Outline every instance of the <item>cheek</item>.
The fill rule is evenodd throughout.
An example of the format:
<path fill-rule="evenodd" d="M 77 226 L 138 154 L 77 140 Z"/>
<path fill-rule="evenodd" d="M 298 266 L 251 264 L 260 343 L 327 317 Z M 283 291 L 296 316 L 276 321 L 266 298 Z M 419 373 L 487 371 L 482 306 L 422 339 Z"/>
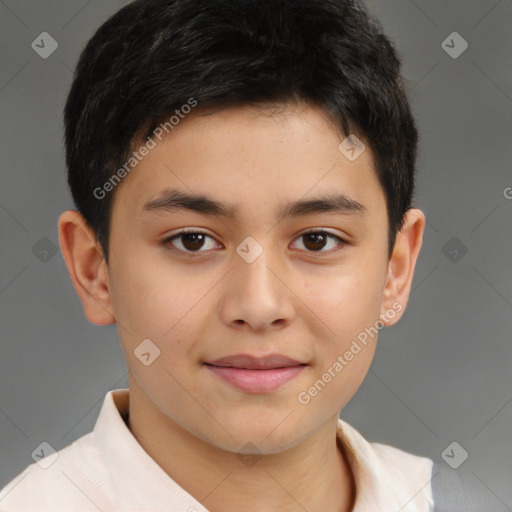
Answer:
<path fill-rule="evenodd" d="M 205 292 L 199 280 L 191 280 L 178 271 L 167 268 L 165 272 L 155 265 L 139 265 L 137 261 L 145 261 L 137 258 L 127 258 L 118 266 L 113 280 L 112 295 L 115 314 L 122 347 L 128 367 L 140 383 L 157 394 L 162 385 L 173 396 L 185 400 L 179 382 L 187 382 L 189 368 L 182 362 L 194 360 L 194 344 L 189 341 L 197 338 L 198 329 L 197 314 L 206 315 L 201 300 Z M 187 389 L 193 391 L 193 382 L 188 382 Z"/>
<path fill-rule="evenodd" d="M 366 271 L 357 271 L 353 268 L 345 275 L 338 274 L 337 278 L 330 279 L 328 284 L 313 281 L 303 288 L 308 298 L 308 304 L 328 328 L 323 331 L 325 339 L 318 335 L 318 330 L 314 331 L 317 336 L 315 354 L 317 365 L 308 387 L 303 389 L 302 397 L 310 400 L 316 414 L 333 414 L 343 408 L 359 387 L 367 373 L 374 355 L 379 330 L 374 327 L 379 317 L 381 292 L 378 276 Z"/>
<path fill-rule="evenodd" d="M 117 259 L 112 273 L 111 288 L 112 301 L 116 318 L 120 322 L 128 327 L 130 332 L 145 336 L 162 337 L 179 319 L 185 315 L 189 299 L 192 300 L 197 292 L 192 289 L 191 285 L 177 269 L 170 265 L 165 266 L 160 262 L 152 261 L 143 254 L 137 254 L 127 251 L 127 256 Z"/>
<path fill-rule="evenodd" d="M 204 275 L 192 275 L 180 266 L 154 261 L 150 264 L 140 264 L 144 259 L 141 255 L 137 257 L 125 258 L 117 267 L 113 275 L 111 291 L 114 310 L 127 355 L 132 356 L 131 352 L 145 339 L 151 339 L 161 350 L 160 361 L 170 368 L 176 366 L 178 361 L 194 350 L 195 344 L 190 341 L 200 339 L 201 321 L 211 315 L 212 308 L 208 300 L 208 290 L 212 289 L 219 278 L 216 273 L 205 271 Z"/>
<path fill-rule="evenodd" d="M 330 276 L 329 280 L 323 279 L 310 281 L 304 288 L 306 300 L 329 328 L 328 332 L 332 335 L 333 342 L 338 348 L 340 343 L 346 342 L 370 325 L 373 325 L 379 316 L 382 291 L 380 272 L 372 271 L 369 267 L 357 268 L 347 266 L 347 270 L 342 269 L 335 275 Z"/>

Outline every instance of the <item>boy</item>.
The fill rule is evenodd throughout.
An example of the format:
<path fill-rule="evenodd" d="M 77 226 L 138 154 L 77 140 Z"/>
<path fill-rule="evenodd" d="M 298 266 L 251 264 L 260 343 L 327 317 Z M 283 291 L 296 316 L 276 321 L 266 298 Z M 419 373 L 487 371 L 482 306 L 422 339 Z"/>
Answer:
<path fill-rule="evenodd" d="M 100 27 L 81 55 L 65 109 L 66 151 L 69 184 L 78 211 L 64 211 L 59 220 L 60 247 L 87 318 L 98 326 L 116 323 L 129 374 L 129 389 L 108 391 L 93 432 L 21 472 L 0 494 L 0 511 L 211 511 L 406 512 L 439 510 L 432 460 L 368 441 L 338 415 L 360 385 L 370 366 L 380 328 L 396 324 L 405 310 L 425 225 L 424 213 L 412 207 L 417 134 L 399 74 L 399 61 L 391 45 L 358 4 L 345 0 L 139 0 L 127 5 Z"/>

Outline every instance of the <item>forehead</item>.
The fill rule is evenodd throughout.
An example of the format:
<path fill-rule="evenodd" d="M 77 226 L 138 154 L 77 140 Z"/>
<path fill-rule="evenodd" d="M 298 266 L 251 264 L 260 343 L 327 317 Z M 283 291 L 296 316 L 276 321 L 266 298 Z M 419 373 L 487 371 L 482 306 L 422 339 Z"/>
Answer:
<path fill-rule="evenodd" d="M 184 117 L 173 130 L 154 146 L 120 185 L 114 207 L 124 204 L 136 217 L 144 217 L 152 212 L 175 210 L 180 207 L 206 211 L 237 219 L 245 215 L 261 215 L 264 211 L 278 216 L 300 214 L 321 209 L 361 215 L 370 213 L 386 204 L 378 181 L 371 152 L 368 144 L 355 160 L 349 159 L 343 151 L 345 137 L 340 134 L 317 107 L 292 105 L 282 107 L 278 110 L 264 110 L 248 107 L 231 108 L 211 113 L 197 112 Z"/>

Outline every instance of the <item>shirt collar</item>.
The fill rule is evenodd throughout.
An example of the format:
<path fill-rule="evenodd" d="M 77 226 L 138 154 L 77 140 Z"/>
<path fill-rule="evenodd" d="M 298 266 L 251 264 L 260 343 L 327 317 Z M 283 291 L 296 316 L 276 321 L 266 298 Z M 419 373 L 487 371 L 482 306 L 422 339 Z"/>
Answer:
<path fill-rule="evenodd" d="M 393 447 L 377 443 L 370 443 L 353 427 L 339 418 L 337 433 L 337 439 L 347 455 L 356 483 L 356 501 L 353 512 L 363 512 L 379 510 L 388 510 L 404 512 L 430 512 L 434 505 L 431 491 L 432 461 L 428 458 L 416 456 Z"/>
<path fill-rule="evenodd" d="M 121 495 L 132 503 L 147 507 L 149 503 L 154 510 L 161 506 L 164 510 L 171 503 L 180 505 L 184 511 L 193 506 L 199 512 L 209 512 L 204 507 L 165 473 L 141 446 L 126 425 L 129 408 L 129 389 L 117 389 L 107 392 L 93 432 L 95 441 L 105 458 L 114 485 Z M 337 441 L 347 455 L 356 482 L 356 502 L 353 512 L 366 512 L 378 510 L 390 510 L 406 512 L 419 512 L 425 510 L 414 505 L 414 496 L 409 489 L 404 489 L 402 480 L 404 476 L 396 473 L 396 469 L 375 449 L 375 445 L 371 444 L 349 424 L 338 419 Z M 421 491 L 420 485 L 423 472 L 418 477 L 418 495 Z M 397 455 L 412 456 L 393 448 Z M 422 459 L 426 462 L 430 459 Z"/>
<path fill-rule="evenodd" d="M 168 510 L 170 504 L 179 505 L 179 510 L 197 510 L 197 512 L 210 512 L 166 474 L 161 467 L 149 456 L 130 431 L 125 422 L 128 416 L 129 404 L 129 389 L 115 389 L 107 393 L 93 431 L 94 438 L 105 459 L 113 485 L 124 503 L 129 503 L 134 510 L 139 506 L 139 510 Z"/>

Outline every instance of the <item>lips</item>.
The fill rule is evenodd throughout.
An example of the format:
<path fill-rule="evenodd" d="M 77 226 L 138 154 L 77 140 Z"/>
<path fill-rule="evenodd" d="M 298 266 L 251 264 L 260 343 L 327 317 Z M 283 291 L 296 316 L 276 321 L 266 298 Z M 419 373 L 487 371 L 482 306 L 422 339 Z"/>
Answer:
<path fill-rule="evenodd" d="M 246 354 L 236 354 L 204 363 L 206 368 L 229 385 L 238 389 L 250 393 L 267 393 L 277 389 L 303 372 L 308 365 L 280 354 L 273 354 L 262 357 L 256 357 Z"/>
<path fill-rule="evenodd" d="M 281 368 L 285 368 L 305 364 L 280 354 L 271 354 L 260 358 L 245 354 L 239 354 L 225 357 L 205 363 L 206 364 L 219 367 L 227 367 L 243 369 L 260 370 Z"/>

